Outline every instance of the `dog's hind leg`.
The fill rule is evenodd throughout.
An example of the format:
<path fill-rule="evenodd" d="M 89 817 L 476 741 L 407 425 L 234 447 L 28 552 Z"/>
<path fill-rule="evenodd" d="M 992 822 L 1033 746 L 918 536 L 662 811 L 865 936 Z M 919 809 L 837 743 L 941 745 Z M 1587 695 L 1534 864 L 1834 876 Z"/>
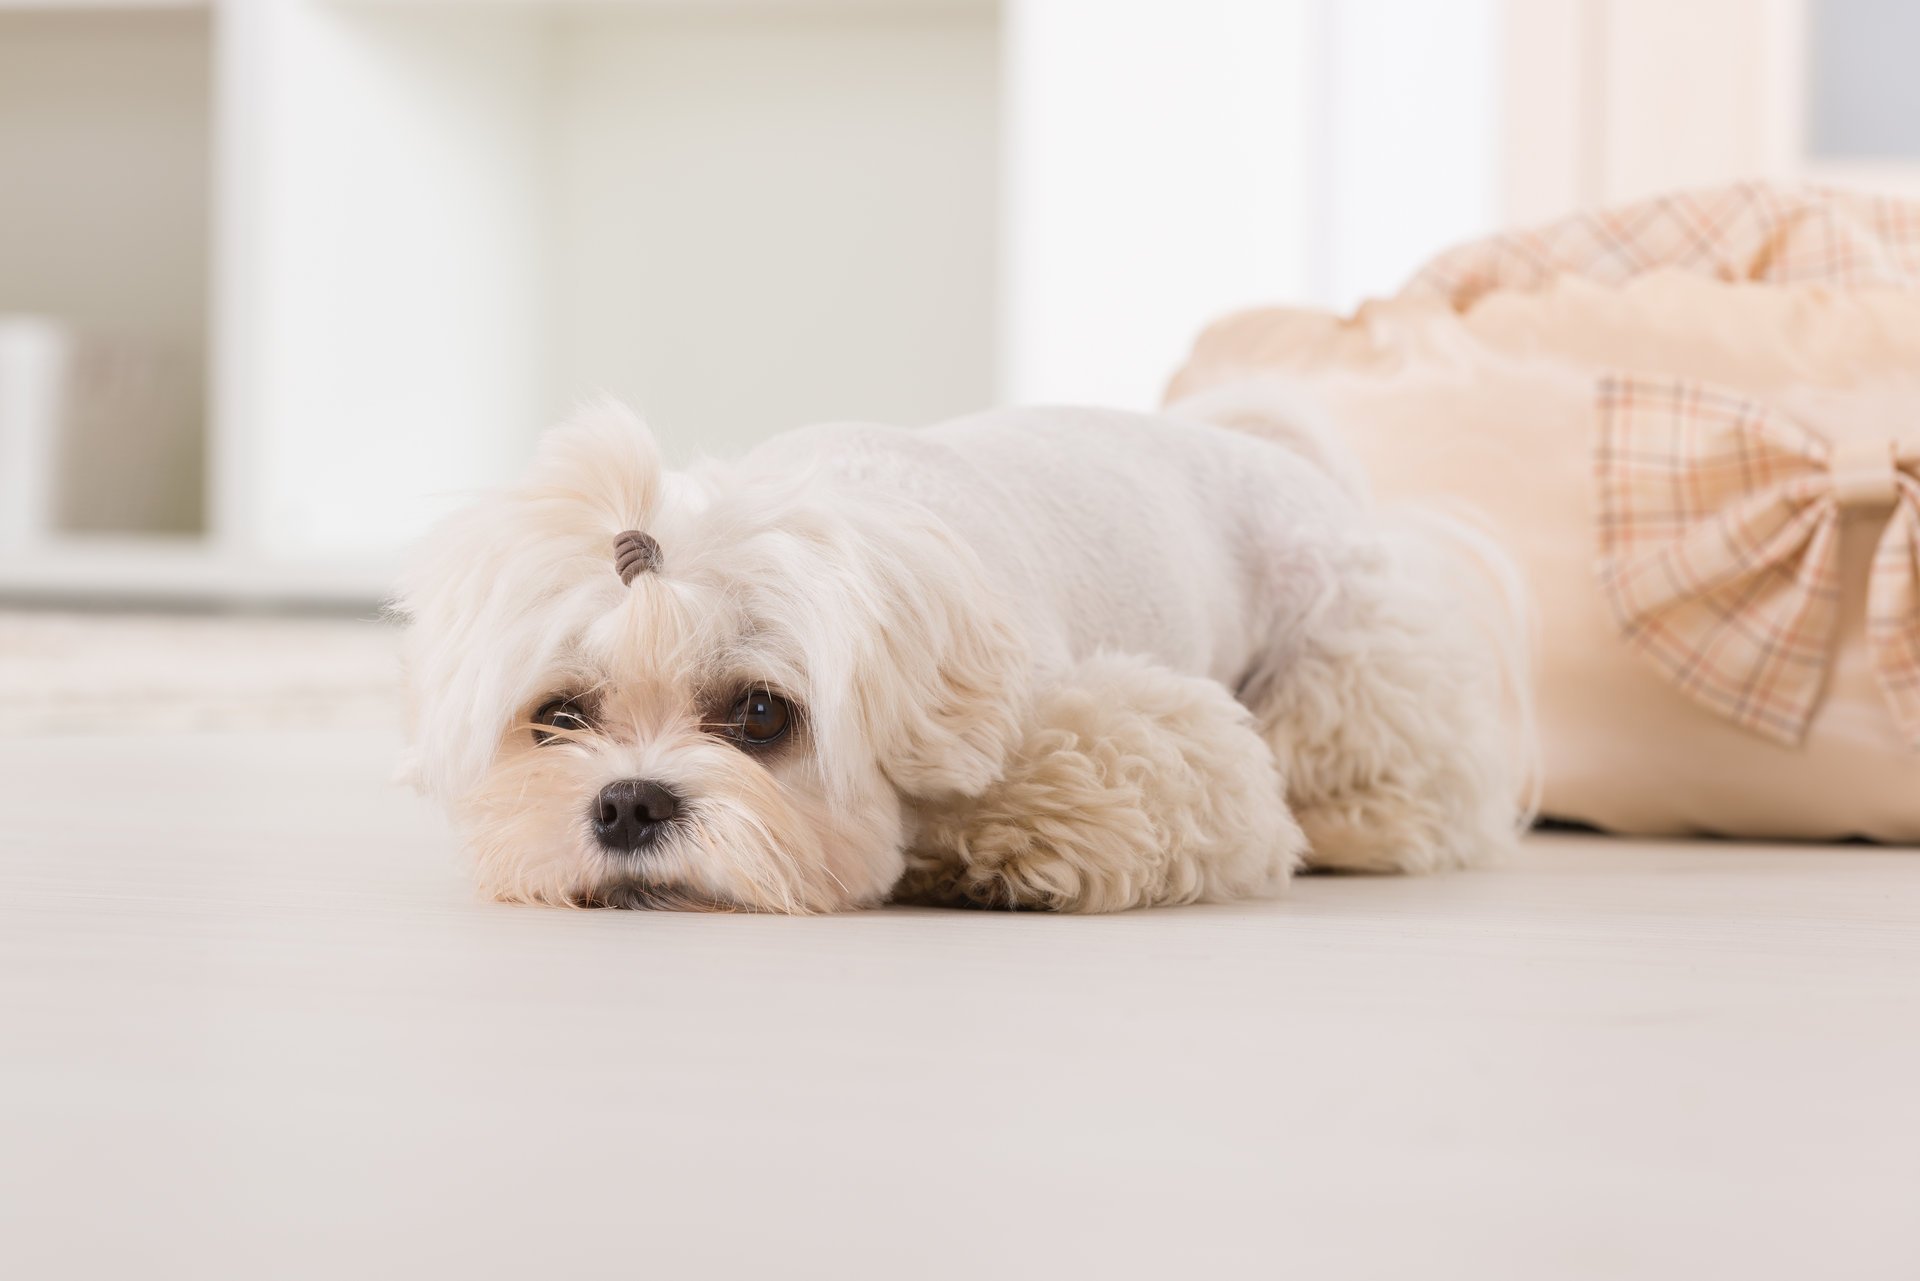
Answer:
<path fill-rule="evenodd" d="M 1485 861 L 1513 847 L 1528 760 L 1526 727 L 1513 725 L 1515 682 L 1525 680 L 1519 651 L 1496 632 L 1513 620 L 1475 620 L 1468 598 L 1449 589 L 1448 576 L 1419 543 L 1385 538 L 1357 549 L 1333 580 L 1338 584 L 1311 623 L 1240 690 L 1287 783 L 1288 798 L 1308 840 L 1307 864 L 1314 868 L 1374 872 L 1428 871 Z"/>
<path fill-rule="evenodd" d="M 1253 729 L 1249 714 L 1218 682 L 1182 675 L 1133 656 L 1099 655 L 1081 663 L 1036 699 L 1033 715 L 1000 780 L 979 797 L 922 811 L 897 899 L 991 907 L 1101 912 L 1153 905 L 1225 900 L 1274 892 L 1285 884 L 1305 843 L 1287 808 L 1273 756 Z"/>

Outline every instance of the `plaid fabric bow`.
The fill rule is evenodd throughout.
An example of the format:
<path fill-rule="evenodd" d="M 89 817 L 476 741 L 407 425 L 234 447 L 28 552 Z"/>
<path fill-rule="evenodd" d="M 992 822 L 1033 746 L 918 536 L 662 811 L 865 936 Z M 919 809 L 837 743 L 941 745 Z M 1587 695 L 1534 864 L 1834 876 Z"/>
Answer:
<path fill-rule="evenodd" d="M 1610 376 L 1599 384 L 1597 460 L 1600 582 L 1627 641 L 1685 694 L 1741 727 L 1791 746 L 1801 740 L 1822 692 L 1835 632 L 1840 598 L 1840 527 L 1844 512 L 1892 509 L 1872 563 L 1868 594 L 1867 640 L 1870 660 L 1898 727 L 1909 744 L 1920 748 L 1920 487 L 1915 456 L 1889 440 L 1840 447 L 1763 406 L 1735 393 L 1682 381 Z"/>

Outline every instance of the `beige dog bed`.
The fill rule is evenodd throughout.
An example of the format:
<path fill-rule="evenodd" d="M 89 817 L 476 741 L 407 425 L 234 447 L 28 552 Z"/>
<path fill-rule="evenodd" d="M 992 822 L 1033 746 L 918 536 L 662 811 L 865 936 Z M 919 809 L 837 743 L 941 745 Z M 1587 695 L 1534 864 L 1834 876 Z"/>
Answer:
<path fill-rule="evenodd" d="M 1463 247 L 1436 259 L 1397 298 L 1368 304 L 1351 316 L 1278 309 L 1234 316 L 1209 329 L 1172 385 L 1169 402 L 1280 377 L 1324 402 L 1343 424 L 1384 499 L 1458 499 L 1478 510 L 1523 567 L 1539 613 L 1538 695 L 1545 754 L 1544 811 L 1623 832 L 1920 840 L 1920 224 L 1920 205 L 1825 191 L 1741 187 L 1665 198 Z"/>

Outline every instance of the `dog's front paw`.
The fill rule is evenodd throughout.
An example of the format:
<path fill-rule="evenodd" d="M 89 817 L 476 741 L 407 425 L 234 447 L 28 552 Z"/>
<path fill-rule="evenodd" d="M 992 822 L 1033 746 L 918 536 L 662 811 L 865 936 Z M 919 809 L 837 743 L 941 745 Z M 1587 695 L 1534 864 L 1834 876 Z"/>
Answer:
<path fill-rule="evenodd" d="M 907 869 L 892 896 L 895 902 L 958 908 L 1055 911 L 1090 910 L 1083 907 L 1084 894 L 1069 869 L 1042 849 L 1029 848 L 1022 854 L 1008 854 L 1008 846 L 1021 843 L 1017 830 L 987 831 L 981 828 L 954 829 L 941 825 L 944 830 L 925 833 L 926 844 L 909 854 Z M 936 855 L 930 851 L 936 845 L 947 852 Z"/>
<path fill-rule="evenodd" d="M 1217 682 L 1180 675 L 1137 658 L 1101 654 L 1082 663 L 1036 701 L 1032 722 L 1008 759 L 1002 778 L 978 797 L 925 810 L 895 899 L 983 907 L 1088 912 L 1231 898 L 1270 892 L 1285 883 L 1305 844 L 1288 808 L 1272 754 L 1250 726 L 1248 715 Z"/>

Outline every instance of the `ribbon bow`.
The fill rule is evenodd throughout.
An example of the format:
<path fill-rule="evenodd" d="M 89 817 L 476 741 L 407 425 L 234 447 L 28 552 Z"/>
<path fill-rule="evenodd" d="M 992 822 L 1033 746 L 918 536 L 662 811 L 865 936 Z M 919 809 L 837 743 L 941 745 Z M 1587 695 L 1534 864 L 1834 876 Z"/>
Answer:
<path fill-rule="evenodd" d="M 1741 727 L 1791 746 L 1801 741 L 1826 681 L 1841 597 L 1840 530 L 1843 514 L 1891 510 L 1873 560 L 1867 595 L 1867 645 L 1875 675 L 1904 739 L 1920 748 L 1920 481 L 1917 455 L 1891 440 L 1836 445 L 1770 409 L 1730 391 L 1679 381 L 1610 376 L 1598 388 L 1599 431 L 1596 454 L 1601 585 L 1627 641 L 1685 694 Z"/>

